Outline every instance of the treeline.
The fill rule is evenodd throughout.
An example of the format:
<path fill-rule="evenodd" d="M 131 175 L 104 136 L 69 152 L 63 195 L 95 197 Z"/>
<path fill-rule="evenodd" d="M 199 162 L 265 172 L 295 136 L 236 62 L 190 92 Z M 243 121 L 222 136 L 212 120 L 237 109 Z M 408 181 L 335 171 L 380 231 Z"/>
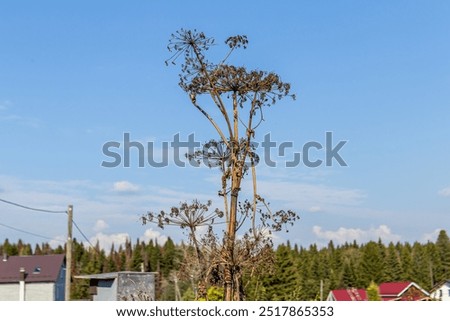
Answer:
<path fill-rule="evenodd" d="M 360 245 L 355 242 L 337 246 L 330 242 L 328 246 L 320 249 L 315 245 L 305 248 L 287 244 L 278 246 L 275 252 L 275 262 L 274 271 L 265 275 L 261 275 L 250 281 L 251 287 L 247 290 L 249 297 L 255 300 L 319 300 L 321 296 L 325 299 L 330 290 L 342 288 L 367 288 L 373 280 L 376 283 L 402 281 L 412 281 L 429 291 L 436 284 L 445 279 L 450 279 L 450 239 L 443 229 L 435 242 L 419 243 L 395 243 L 383 244 L 381 240 Z"/>
<path fill-rule="evenodd" d="M 419 243 L 395 243 L 384 244 L 381 240 L 360 244 L 354 242 L 336 246 L 331 241 L 326 247 L 320 248 L 316 245 L 312 245 L 307 248 L 288 243 L 280 245 L 272 252 L 272 260 L 267 260 L 267 266 L 262 273 L 255 274 L 250 271 L 244 271 L 244 283 L 248 300 L 314 300 L 325 299 L 330 290 L 350 287 L 367 288 L 372 280 L 376 283 L 399 281 L 413 281 L 429 291 L 435 284 L 450 277 L 450 241 L 446 231 L 442 230 L 435 242 Z M 185 273 L 183 263 L 187 247 L 183 244 L 177 245 L 170 238 L 162 245 L 154 241 L 144 242 L 138 240 L 133 244 L 129 241 L 123 246 L 113 247 L 107 252 L 99 248 L 98 243 L 94 248 L 86 247 L 75 239 L 73 247 L 73 275 L 92 274 L 119 271 L 141 271 L 158 272 L 157 296 L 159 300 L 193 300 L 196 283 L 191 273 Z M 0 247 L 0 252 L 15 255 L 51 254 L 64 253 L 63 246 L 52 249 L 48 243 L 32 246 L 19 241 L 13 244 L 6 240 Z M 89 286 L 86 280 L 73 279 L 72 292 L 72 299 L 89 299 Z"/>

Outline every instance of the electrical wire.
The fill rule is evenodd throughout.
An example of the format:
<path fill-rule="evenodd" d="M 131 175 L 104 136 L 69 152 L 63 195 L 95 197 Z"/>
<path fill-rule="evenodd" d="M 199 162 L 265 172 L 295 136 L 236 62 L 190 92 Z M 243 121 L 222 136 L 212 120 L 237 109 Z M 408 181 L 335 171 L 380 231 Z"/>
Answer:
<path fill-rule="evenodd" d="M 60 211 L 50 210 L 35 208 L 27 206 L 0 198 L 0 201 L 5 203 L 8 204 L 29 210 L 43 212 L 47 213 L 60 214 L 64 213 L 68 215 L 68 211 Z M 16 228 L 0 223 L 0 225 L 20 232 L 39 237 L 51 240 L 55 240 L 54 239 L 44 236 L 30 232 L 29 232 Z M 97 250 L 94 246 L 82 231 L 73 219 L 72 218 L 72 223 L 79 232 L 92 248 L 97 251 Z"/>
<path fill-rule="evenodd" d="M 67 213 L 67 211 L 58 211 L 50 210 L 35 208 L 23 205 L 0 198 L 0 202 L 3 202 L 12 205 L 22 208 L 34 211 L 35 211 L 58 214 Z"/>
<path fill-rule="evenodd" d="M 0 222 L 0 226 L 2 226 L 19 232 L 31 235 L 37 237 L 53 241 L 56 241 L 62 243 L 64 242 L 56 240 L 53 238 L 52 238 L 38 234 L 31 232 L 27 231 L 11 226 L 1 223 Z"/>
<path fill-rule="evenodd" d="M 72 220 L 72 222 L 75 227 L 80 233 L 83 237 L 90 245 L 91 247 L 95 249 L 95 248 L 86 236 L 81 230 L 78 226 L 74 220 Z"/>

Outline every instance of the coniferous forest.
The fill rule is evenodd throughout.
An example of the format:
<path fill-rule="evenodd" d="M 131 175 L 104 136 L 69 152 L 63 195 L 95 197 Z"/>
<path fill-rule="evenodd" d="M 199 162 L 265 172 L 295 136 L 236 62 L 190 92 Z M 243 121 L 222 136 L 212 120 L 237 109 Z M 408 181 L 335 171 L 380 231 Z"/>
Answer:
<path fill-rule="evenodd" d="M 324 248 L 313 244 L 307 248 L 289 243 L 279 245 L 272 250 L 271 256 L 266 268 L 248 271 L 244 275 L 246 300 L 317 300 L 324 299 L 331 289 L 354 287 L 359 288 L 367 288 L 372 281 L 376 283 L 399 281 L 414 281 L 426 290 L 430 290 L 435 284 L 450 277 L 450 241 L 446 231 L 442 230 L 434 242 L 394 243 L 384 244 L 382 240 L 360 244 L 356 242 L 337 245 L 330 242 Z M 186 251 L 191 250 L 185 244 L 177 245 L 169 238 L 163 245 L 154 241 L 144 242 L 137 240 L 118 247 L 113 246 L 107 251 L 100 249 L 98 244 L 94 247 L 88 247 L 75 239 L 73 245 L 73 275 L 80 275 L 119 271 L 140 271 L 157 272 L 157 300 L 190 300 L 194 299 L 195 283 L 192 274 L 186 270 L 184 259 Z M 20 240 L 16 243 L 11 243 L 7 238 L 0 247 L 0 253 L 10 255 L 36 255 L 65 253 L 64 246 L 53 248 L 47 243 L 38 244 L 33 246 Z M 89 299 L 89 285 L 87 280 L 73 279 L 71 295 L 73 299 Z M 221 289 L 211 288 L 209 292 L 209 299 L 221 299 Z"/>

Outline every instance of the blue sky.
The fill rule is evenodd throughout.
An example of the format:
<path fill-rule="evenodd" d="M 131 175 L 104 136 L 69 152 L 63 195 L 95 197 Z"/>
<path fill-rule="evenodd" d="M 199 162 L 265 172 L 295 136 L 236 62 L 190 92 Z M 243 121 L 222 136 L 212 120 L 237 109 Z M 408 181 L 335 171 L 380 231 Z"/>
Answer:
<path fill-rule="evenodd" d="M 418 241 L 435 240 L 437 230 L 450 228 L 450 172 L 449 168 L 450 108 L 450 4 L 445 1 L 285 1 L 281 3 L 230 1 L 220 3 L 201 1 L 43 1 L 1 1 L 0 7 L 0 134 L 2 147 L 0 155 L 0 198 L 34 207 L 59 210 L 73 204 L 76 223 L 92 242 L 98 239 L 106 248 L 113 241 L 119 244 L 125 237 L 145 239 L 156 238 L 162 241 L 169 236 L 179 241 L 185 237 L 176 229 L 160 230 L 150 225 L 142 226 L 137 218 L 146 211 L 165 209 L 182 201 L 215 199 L 220 174 L 206 168 L 177 168 L 173 162 L 164 168 L 138 167 L 134 157 L 129 168 L 103 168 L 101 162 L 109 159 L 101 153 L 103 144 L 109 141 L 123 141 L 123 133 L 129 133 L 132 140 L 144 143 L 154 141 L 156 154 L 162 153 L 162 142 L 170 142 L 177 133 L 185 140 L 192 132 L 200 142 L 217 137 L 208 122 L 191 106 L 188 98 L 177 85 L 179 66 L 166 67 L 164 62 L 170 55 L 166 48 L 171 33 L 181 28 L 196 28 L 215 38 L 220 45 L 229 35 L 246 34 L 250 42 L 247 50 L 236 51 L 230 62 L 256 69 L 274 71 L 291 84 L 298 100 L 285 99 L 266 112 L 266 121 L 259 129 L 257 140 L 269 133 L 275 142 L 292 142 L 297 152 L 309 141 L 325 142 L 326 132 L 332 132 L 334 142 L 347 141 L 340 153 L 348 165 L 286 168 L 280 158 L 275 169 L 258 165 L 260 191 L 275 209 L 289 208 L 298 212 L 301 218 L 289 234 L 277 234 L 276 242 L 289 241 L 306 246 L 312 243 L 325 244 L 330 240 L 340 243 L 354 240 L 364 242 L 381 237 L 385 241 Z M 66 219 L 64 215 L 32 212 L 0 202 L 0 224 L 49 237 L 55 245 L 66 237 Z M 0 239 L 23 240 L 33 243 L 47 241 L 0 225 Z M 211 53 L 218 58 L 225 48 L 217 45 Z"/>

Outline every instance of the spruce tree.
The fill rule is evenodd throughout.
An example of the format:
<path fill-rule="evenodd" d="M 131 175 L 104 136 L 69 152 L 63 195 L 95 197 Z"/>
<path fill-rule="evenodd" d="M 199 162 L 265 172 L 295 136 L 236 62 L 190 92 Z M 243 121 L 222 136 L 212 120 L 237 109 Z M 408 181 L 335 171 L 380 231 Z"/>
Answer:
<path fill-rule="evenodd" d="M 396 246 L 399 252 L 401 265 L 402 269 L 402 279 L 403 281 L 412 280 L 413 278 L 413 269 L 412 248 L 410 244 L 411 243 L 406 242 L 403 244 L 398 243 Z"/>
<path fill-rule="evenodd" d="M 137 239 L 137 241 L 132 252 L 132 254 L 130 268 L 131 271 L 141 271 L 142 266 L 143 262 L 143 247 L 141 244 L 139 239 Z"/>
<path fill-rule="evenodd" d="M 387 250 L 386 259 L 386 270 L 385 275 L 386 281 L 391 282 L 398 281 L 402 281 L 402 277 L 403 273 L 401 265 L 400 260 L 399 254 L 394 244 L 391 242 L 388 246 Z"/>
<path fill-rule="evenodd" d="M 299 278 L 296 271 L 294 258 L 291 251 L 289 246 L 283 245 L 279 245 L 276 251 L 275 266 L 274 280 L 273 285 L 273 290 L 274 290 L 272 295 L 273 299 L 285 301 L 290 300 L 299 300 Z"/>
<path fill-rule="evenodd" d="M 441 230 L 438 237 L 436 242 L 436 246 L 440 260 L 440 265 L 436 272 L 436 278 L 439 282 L 443 280 L 450 279 L 450 241 L 448 236 L 445 230 Z"/>
<path fill-rule="evenodd" d="M 385 277 L 384 274 L 384 269 L 385 265 L 384 261 L 379 244 L 375 242 L 371 241 L 366 244 L 363 248 L 362 259 L 360 266 L 362 280 L 364 283 L 364 287 L 367 287 L 370 283 L 372 281 L 379 283 L 383 282 Z"/>
<path fill-rule="evenodd" d="M 169 273 L 173 269 L 174 265 L 175 255 L 175 246 L 172 240 L 169 238 L 164 244 L 161 249 L 161 271 L 164 277 L 168 277 Z"/>
<path fill-rule="evenodd" d="M 414 242 L 412 249 L 412 269 L 413 277 L 408 281 L 413 281 L 420 285 L 421 287 L 428 288 L 432 281 L 430 278 L 429 268 L 430 268 L 429 262 L 429 258 L 426 251 L 424 246 L 418 242 Z"/>
<path fill-rule="evenodd" d="M 344 288 L 348 288 L 357 287 L 357 277 L 354 264 L 351 260 L 346 260 L 343 266 L 342 279 L 340 283 L 340 287 Z"/>

